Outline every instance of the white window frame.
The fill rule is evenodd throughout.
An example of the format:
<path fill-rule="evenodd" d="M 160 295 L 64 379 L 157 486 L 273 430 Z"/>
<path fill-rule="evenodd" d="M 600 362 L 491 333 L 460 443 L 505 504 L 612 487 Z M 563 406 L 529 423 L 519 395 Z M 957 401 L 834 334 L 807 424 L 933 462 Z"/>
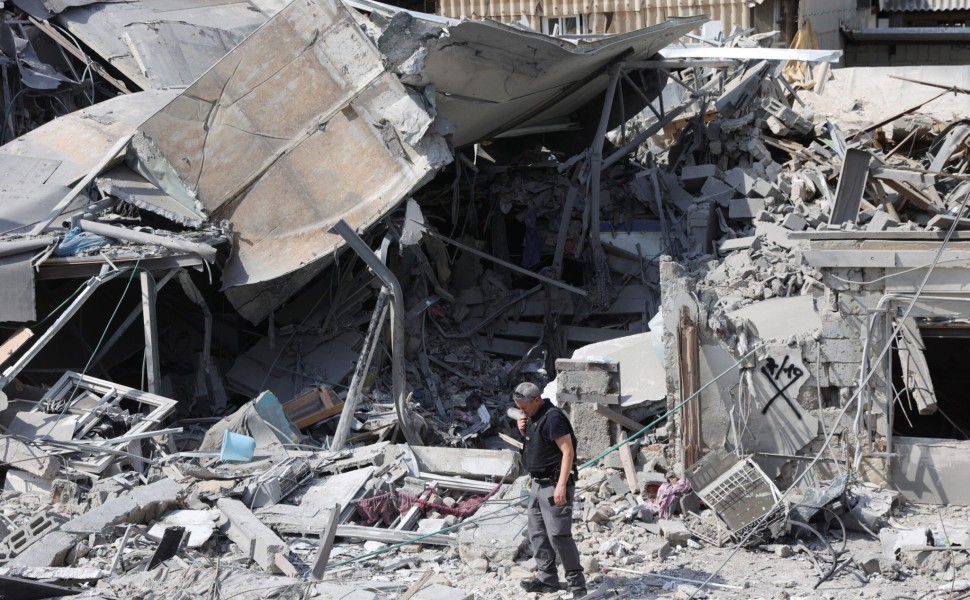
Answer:
<path fill-rule="evenodd" d="M 545 34 L 554 36 L 571 35 L 583 35 L 589 33 L 588 22 L 588 16 L 584 14 L 578 15 L 568 15 L 546 16 L 542 17 L 542 29 Z M 570 33 L 563 33 L 570 19 L 575 26 L 575 31 Z"/>

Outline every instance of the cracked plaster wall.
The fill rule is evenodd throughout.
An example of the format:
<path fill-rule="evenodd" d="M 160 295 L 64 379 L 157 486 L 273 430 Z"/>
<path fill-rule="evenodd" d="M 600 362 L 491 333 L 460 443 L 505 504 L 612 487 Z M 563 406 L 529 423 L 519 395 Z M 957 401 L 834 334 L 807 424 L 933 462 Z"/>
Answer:
<path fill-rule="evenodd" d="M 858 384 L 867 323 L 866 311 L 874 309 L 884 293 L 882 283 L 850 284 L 839 280 L 874 282 L 885 274 L 883 269 L 830 269 L 825 272 L 826 289 L 813 288 L 820 326 L 807 333 L 785 339 L 760 340 L 752 335 L 748 341 L 749 349 L 759 342 L 795 349 L 809 374 L 794 399 L 806 415 L 824 420 L 824 431 L 831 431 L 842 407 L 854 397 Z M 698 291 L 698 274 L 689 272 L 684 266 L 668 260 L 661 263 L 661 286 L 663 293 L 664 346 L 668 393 L 668 409 L 680 405 L 679 356 L 677 333 L 681 306 L 687 306 L 699 327 L 701 386 L 707 384 L 724 371 L 729 372 L 701 392 L 701 446 L 704 453 L 722 447 L 734 450 L 737 441 L 736 432 L 732 424 L 732 410 L 740 411 L 739 395 L 741 376 L 737 368 L 730 369 L 743 353 L 738 348 L 738 333 L 741 323 L 733 322 L 717 309 L 717 296 L 707 290 Z M 868 384 L 872 406 L 871 413 L 877 434 L 885 435 L 886 383 L 883 370 L 878 369 Z M 761 456 L 757 461 L 783 486 L 794 478 L 806 461 Z M 679 411 L 670 418 L 672 460 L 680 471 L 683 464 L 683 425 Z M 834 438 L 833 449 L 839 457 L 844 456 L 845 445 L 851 442 L 854 411 L 848 410 L 842 421 L 842 432 Z M 867 480 L 882 481 L 885 473 L 884 461 L 865 459 L 861 467 Z M 823 437 L 820 426 L 818 432 L 796 454 L 813 457 L 822 447 Z M 871 338 L 873 344 L 880 344 L 885 337 L 882 327 L 877 327 Z M 742 363 L 744 367 L 752 368 L 760 352 Z M 819 469 L 832 471 L 832 461 L 825 461 Z M 800 319 L 808 316 L 793 314 L 787 318 Z"/>

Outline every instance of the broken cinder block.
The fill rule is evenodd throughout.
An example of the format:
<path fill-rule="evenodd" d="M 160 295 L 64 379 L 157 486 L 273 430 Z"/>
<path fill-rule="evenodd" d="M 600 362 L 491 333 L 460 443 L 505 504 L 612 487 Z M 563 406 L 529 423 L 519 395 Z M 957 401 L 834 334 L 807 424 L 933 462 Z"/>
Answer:
<path fill-rule="evenodd" d="M 782 222 L 782 226 L 793 231 L 802 231 L 806 228 L 808 224 L 805 218 L 801 215 L 797 213 L 789 213 Z"/>
<path fill-rule="evenodd" d="M 705 182 L 700 191 L 721 206 L 728 206 L 730 201 L 735 195 L 735 190 L 728 185 L 715 178 L 708 178 Z"/>
<path fill-rule="evenodd" d="M 729 200 L 729 219 L 751 219 L 764 210 L 765 204 L 763 200 L 754 198 L 740 198 Z"/>
<path fill-rule="evenodd" d="M 717 176 L 717 167 L 711 163 L 706 165 L 702 165 L 686 166 L 682 169 L 680 178 L 682 186 L 688 191 L 694 193 L 699 192 L 706 181 Z"/>
<path fill-rule="evenodd" d="M 561 402 L 590 402 L 606 404 L 619 404 L 620 386 L 619 362 L 599 359 L 557 359 L 556 364 L 558 389 L 556 398 Z"/>

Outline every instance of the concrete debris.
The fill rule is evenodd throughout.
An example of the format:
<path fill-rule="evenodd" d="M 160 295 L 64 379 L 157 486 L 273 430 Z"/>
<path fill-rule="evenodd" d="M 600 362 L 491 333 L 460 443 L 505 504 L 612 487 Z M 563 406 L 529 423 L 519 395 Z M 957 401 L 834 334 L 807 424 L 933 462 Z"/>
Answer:
<path fill-rule="evenodd" d="M 0 4 L 4 115 L 0 141 L 0 394 L 0 596 L 297 598 L 517 598 L 536 567 L 527 555 L 525 500 L 530 485 L 509 393 L 518 382 L 533 382 L 566 411 L 576 433 L 578 466 L 573 530 L 591 597 L 947 597 L 967 587 L 970 492 L 966 480 L 970 415 L 963 402 L 970 280 L 970 120 L 966 69 L 839 69 L 839 50 L 818 49 L 807 15 L 791 49 L 777 31 L 712 32 L 705 16 L 682 17 L 618 36 L 559 37 L 489 20 L 455 20 L 364 0 L 149 2 L 16 0 Z M 543 17 L 553 31 L 610 28 L 592 15 Z"/>

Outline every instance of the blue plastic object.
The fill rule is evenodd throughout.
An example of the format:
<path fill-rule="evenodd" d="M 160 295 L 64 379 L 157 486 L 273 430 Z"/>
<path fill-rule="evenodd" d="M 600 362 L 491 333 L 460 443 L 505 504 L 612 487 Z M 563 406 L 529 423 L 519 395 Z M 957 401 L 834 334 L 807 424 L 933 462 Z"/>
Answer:
<path fill-rule="evenodd" d="M 253 438 L 245 435 L 235 433 L 227 429 L 224 434 L 220 457 L 221 462 L 247 462 L 252 460 L 257 441 Z"/>
<path fill-rule="evenodd" d="M 54 250 L 53 254 L 60 257 L 75 256 L 86 250 L 110 244 L 107 239 L 99 235 L 89 232 L 82 231 L 78 226 L 70 230 L 70 231 Z"/>

